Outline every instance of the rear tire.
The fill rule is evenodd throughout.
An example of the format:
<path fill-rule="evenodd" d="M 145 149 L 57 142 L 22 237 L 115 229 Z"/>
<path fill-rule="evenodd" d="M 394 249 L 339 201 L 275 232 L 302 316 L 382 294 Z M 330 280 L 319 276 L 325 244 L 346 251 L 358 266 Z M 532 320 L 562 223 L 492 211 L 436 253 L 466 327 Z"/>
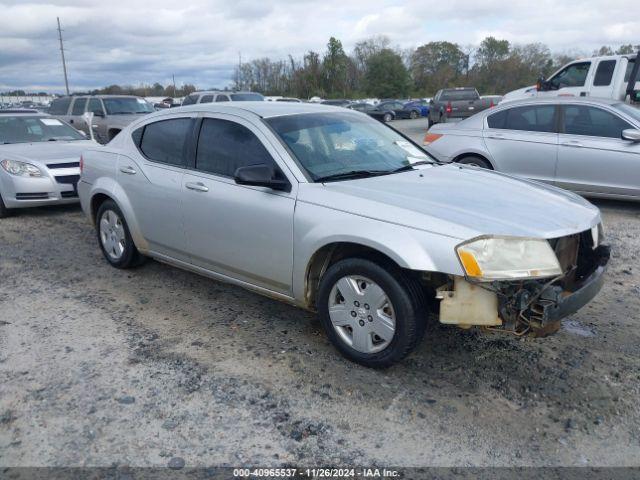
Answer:
<path fill-rule="evenodd" d="M 490 163 L 484 159 L 474 156 L 468 156 L 460 159 L 457 163 L 473 166 L 477 167 L 491 170 L 493 169 Z"/>
<path fill-rule="evenodd" d="M 435 123 L 431 118 L 429 115 L 428 120 L 428 128 L 431 128 Z"/>
<path fill-rule="evenodd" d="M 414 110 L 413 109 L 410 113 L 410 119 L 414 119 L 414 120 L 418 118 L 419 117 L 419 113 Z"/>
<path fill-rule="evenodd" d="M 97 237 L 100 248 L 105 258 L 114 268 L 125 269 L 133 267 L 143 263 L 144 257 L 138 251 L 133 241 L 127 224 L 121 211 L 117 205 L 113 200 L 107 200 L 102 203 L 98 209 L 96 217 L 96 225 Z"/>
<path fill-rule="evenodd" d="M 400 361 L 412 351 L 423 337 L 427 316 L 423 291 L 420 285 L 407 277 L 400 268 L 392 266 L 383 266 L 370 260 L 358 258 L 349 258 L 340 261 L 331 266 L 320 281 L 317 304 L 320 320 L 329 339 L 345 357 L 364 366 L 374 368 L 386 368 Z"/>
<path fill-rule="evenodd" d="M 385 113 L 383 117 L 383 121 L 386 123 L 387 123 L 393 120 L 393 115 L 392 115 L 389 113 Z"/>

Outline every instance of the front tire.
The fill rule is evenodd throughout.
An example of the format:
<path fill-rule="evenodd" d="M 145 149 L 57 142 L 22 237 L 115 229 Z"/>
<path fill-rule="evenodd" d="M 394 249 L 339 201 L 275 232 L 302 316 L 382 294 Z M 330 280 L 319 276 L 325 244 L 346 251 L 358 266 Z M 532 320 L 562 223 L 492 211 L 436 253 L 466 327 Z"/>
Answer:
<path fill-rule="evenodd" d="M 400 361 L 414 349 L 423 336 L 426 320 L 426 312 L 424 299 L 420 285 L 408 278 L 398 267 L 384 266 L 369 260 L 357 258 L 340 260 L 329 268 L 320 282 L 317 304 L 320 320 L 327 335 L 336 348 L 347 358 L 364 366 L 374 368 L 386 368 Z"/>
<path fill-rule="evenodd" d="M 413 109 L 410 113 L 409 117 L 414 120 L 418 118 L 419 117 L 419 113 L 414 110 Z"/>
<path fill-rule="evenodd" d="M 468 156 L 460 159 L 457 163 L 473 166 L 477 167 L 491 170 L 492 168 L 489 162 L 479 157 L 473 156 Z"/>
<path fill-rule="evenodd" d="M 5 205 L 1 195 L 0 196 L 0 218 L 5 218 L 9 216 L 10 212 L 9 210 Z"/>
<path fill-rule="evenodd" d="M 383 121 L 386 123 L 391 122 L 393 119 L 393 115 L 389 113 L 385 113 L 383 117 Z"/>
<path fill-rule="evenodd" d="M 111 200 L 106 200 L 99 207 L 96 217 L 96 227 L 99 246 L 105 258 L 113 267 L 123 269 L 130 268 L 140 264 L 144 258 L 138 251 L 133 241 L 127 224 L 121 211 L 115 202 Z"/>

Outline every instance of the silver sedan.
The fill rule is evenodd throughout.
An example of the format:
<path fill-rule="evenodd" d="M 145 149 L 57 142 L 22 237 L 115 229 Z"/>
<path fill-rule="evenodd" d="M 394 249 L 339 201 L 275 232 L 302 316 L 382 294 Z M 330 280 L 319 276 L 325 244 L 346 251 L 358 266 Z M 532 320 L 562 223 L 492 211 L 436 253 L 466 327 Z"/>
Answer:
<path fill-rule="evenodd" d="M 34 111 L 23 111 L 0 112 L 0 218 L 6 216 L 14 209 L 57 204 L 78 203 L 78 197 L 76 188 L 80 172 L 80 159 L 82 151 L 97 144 L 60 120 Z"/>
<path fill-rule="evenodd" d="M 478 114 L 457 124 L 441 124 L 431 128 L 425 138 L 425 148 L 442 162 L 454 162 L 492 169 L 544 182 L 574 191 L 585 196 L 640 200 L 640 108 L 615 100 L 563 97 L 545 99 L 529 99 L 502 103 L 497 107 Z"/>
<path fill-rule="evenodd" d="M 200 104 L 156 113 L 132 123 L 106 147 L 85 152 L 79 190 L 82 207 L 96 228 L 98 244 L 106 260 L 116 268 L 133 267 L 149 257 L 220 280 L 317 312 L 329 338 L 346 357 L 370 367 L 387 367 L 407 355 L 421 339 L 430 310 L 444 323 L 466 328 L 482 326 L 514 333 L 543 335 L 558 329 L 560 319 L 576 311 L 597 294 L 603 282 L 609 249 L 602 242 L 600 211 L 578 195 L 485 171 L 438 163 L 415 144 L 364 114 L 321 105 L 250 102 L 241 104 Z"/>

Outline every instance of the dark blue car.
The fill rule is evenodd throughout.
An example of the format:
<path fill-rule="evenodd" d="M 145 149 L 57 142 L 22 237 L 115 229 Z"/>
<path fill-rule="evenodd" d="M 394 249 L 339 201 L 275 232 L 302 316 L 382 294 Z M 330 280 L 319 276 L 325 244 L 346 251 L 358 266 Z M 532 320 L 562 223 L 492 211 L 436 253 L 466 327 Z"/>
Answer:
<path fill-rule="evenodd" d="M 410 101 L 405 104 L 405 108 L 414 109 L 420 111 L 420 117 L 427 117 L 429 113 L 429 103 L 425 100 L 413 100 L 415 101 Z"/>

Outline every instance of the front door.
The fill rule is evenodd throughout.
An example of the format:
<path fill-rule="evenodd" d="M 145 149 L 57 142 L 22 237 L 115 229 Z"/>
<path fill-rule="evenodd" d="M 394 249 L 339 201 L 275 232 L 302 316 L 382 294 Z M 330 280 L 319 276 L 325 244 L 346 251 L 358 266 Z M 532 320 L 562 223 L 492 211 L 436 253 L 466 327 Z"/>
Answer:
<path fill-rule="evenodd" d="M 250 123 L 231 115 L 221 115 L 217 118 L 203 118 L 199 134 L 194 169 L 185 174 L 183 180 L 183 208 L 188 250 L 192 262 L 196 265 L 226 276 L 280 293 L 291 295 L 293 252 L 293 223 L 295 203 L 295 181 L 292 193 L 276 191 L 262 187 L 245 186 L 236 184 L 233 178 L 238 167 L 259 164 L 268 164 L 282 172 L 275 161 L 277 154 L 262 132 Z"/>
<path fill-rule="evenodd" d="M 580 105 L 568 105 L 563 107 L 564 111 L 563 131 L 560 135 L 560 143 L 558 157 L 557 180 L 558 186 L 587 194 L 591 193 L 626 196 L 640 196 L 640 144 L 621 139 L 622 130 L 636 128 L 614 113 L 599 107 Z"/>

